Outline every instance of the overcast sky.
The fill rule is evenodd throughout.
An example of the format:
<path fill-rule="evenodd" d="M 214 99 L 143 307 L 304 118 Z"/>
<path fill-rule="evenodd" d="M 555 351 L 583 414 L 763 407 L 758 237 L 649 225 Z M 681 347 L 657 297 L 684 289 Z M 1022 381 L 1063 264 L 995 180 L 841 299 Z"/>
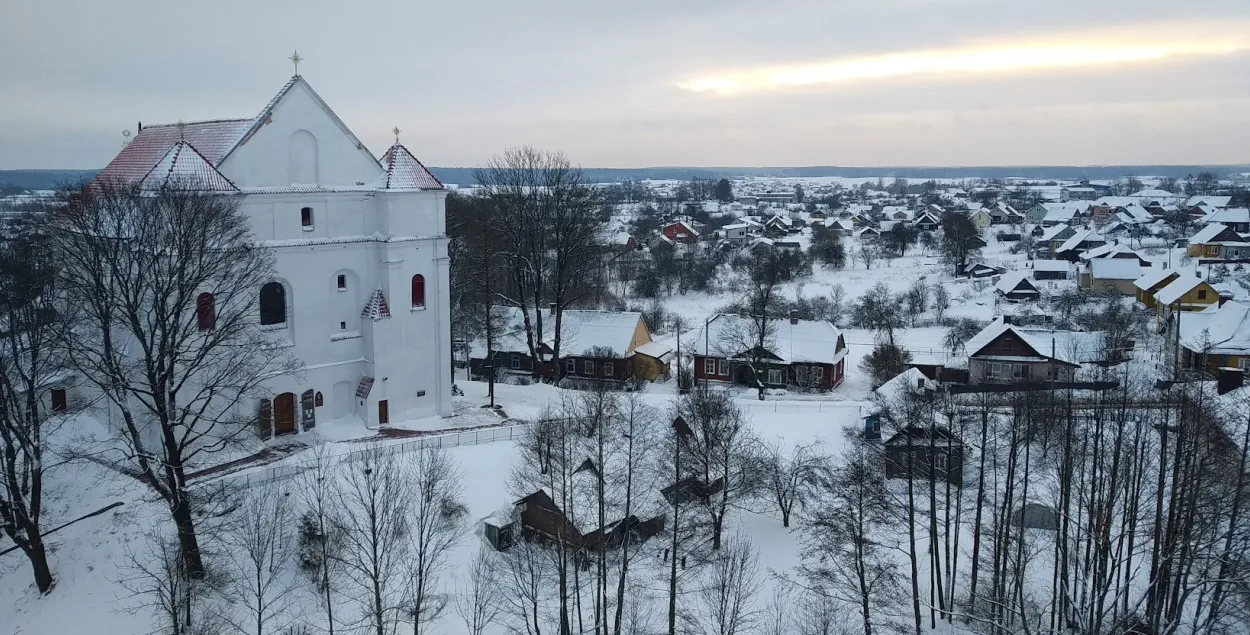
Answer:
<path fill-rule="evenodd" d="M 592 0 L 500 0 L 347 2 L 342 0 L 220 0 L 190 3 L 165 0 L 21 0 L 7 5 L 0 26 L 0 168 L 101 168 L 137 123 L 253 116 L 290 76 L 292 48 L 305 58 L 300 72 L 376 155 L 385 149 L 396 124 L 406 145 L 429 166 L 473 166 L 508 146 L 524 144 L 563 151 L 588 168 L 649 166 L 1167 164 L 1250 162 L 1250 3 L 1245 0 L 849 0 L 635 0 L 609 3 Z"/>

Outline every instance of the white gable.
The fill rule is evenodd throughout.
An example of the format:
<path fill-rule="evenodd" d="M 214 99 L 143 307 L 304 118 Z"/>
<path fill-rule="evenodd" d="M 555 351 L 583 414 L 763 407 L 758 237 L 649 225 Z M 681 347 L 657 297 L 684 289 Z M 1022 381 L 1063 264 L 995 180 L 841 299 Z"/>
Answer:
<path fill-rule="evenodd" d="M 307 187 L 336 188 L 372 184 L 383 172 L 380 164 L 302 78 L 296 76 L 262 112 L 253 128 L 222 162 L 218 169 L 241 189 Z"/>

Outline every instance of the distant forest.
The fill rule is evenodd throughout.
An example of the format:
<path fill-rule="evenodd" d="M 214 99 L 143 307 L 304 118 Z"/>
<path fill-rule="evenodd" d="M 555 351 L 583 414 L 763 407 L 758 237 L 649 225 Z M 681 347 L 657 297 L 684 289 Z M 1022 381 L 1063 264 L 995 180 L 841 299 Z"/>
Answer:
<path fill-rule="evenodd" d="M 605 183 L 647 179 L 678 180 L 748 177 L 836 177 L 856 178 L 873 177 L 919 179 L 1004 178 L 1012 177 L 1041 180 L 1112 180 L 1130 176 L 1141 176 L 1181 178 L 1201 172 L 1212 172 L 1218 175 L 1250 172 L 1250 165 L 1199 166 L 1171 165 L 1127 165 L 1123 166 L 1037 166 L 897 167 L 848 167 L 826 166 L 794 167 L 705 167 L 589 168 L 585 170 L 589 181 Z M 94 177 L 96 170 L 0 170 L 0 191 L 51 189 L 67 183 L 80 183 Z M 429 170 L 441 181 L 448 184 L 474 185 L 473 168 L 453 167 L 433 167 Z"/>

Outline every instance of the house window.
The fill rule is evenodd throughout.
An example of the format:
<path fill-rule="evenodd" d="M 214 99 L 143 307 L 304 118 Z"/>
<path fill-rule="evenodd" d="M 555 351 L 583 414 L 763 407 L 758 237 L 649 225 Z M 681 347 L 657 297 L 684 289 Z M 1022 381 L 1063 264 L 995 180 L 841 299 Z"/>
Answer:
<path fill-rule="evenodd" d="M 284 324 L 287 320 L 286 294 L 284 286 L 277 281 L 267 283 L 261 287 L 259 302 L 261 325 L 273 325 Z"/>
<path fill-rule="evenodd" d="M 614 377 L 614 370 L 612 362 L 604 362 L 604 375 L 607 377 Z"/>
<path fill-rule="evenodd" d="M 729 374 L 729 365 L 728 361 L 724 360 L 717 360 L 717 374 L 720 376 L 727 377 Z"/>
<path fill-rule="evenodd" d="M 212 330 L 215 325 L 215 306 L 213 294 L 205 292 L 200 294 L 197 298 L 196 303 L 196 316 L 198 329 L 203 332 Z"/>
<path fill-rule="evenodd" d="M 50 396 L 51 408 L 52 412 L 63 412 L 67 410 L 67 394 L 65 389 L 59 388 L 51 390 Z"/>
<path fill-rule="evenodd" d="M 823 366 L 815 366 L 811 368 L 814 380 L 822 380 L 824 375 L 824 370 Z"/>
<path fill-rule="evenodd" d="M 1207 297 L 1207 291 L 1204 289 L 1199 289 L 1198 292 L 1197 296 L 1199 300 L 1205 300 Z"/>
<path fill-rule="evenodd" d="M 1250 358 L 1243 358 L 1238 358 L 1237 364 L 1237 368 L 1245 371 L 1250 368 Z"/>
<path fill-rule="evenodd" d="M 337 290 L 341 291 L 345 291 L 347 288 L 347 278 L 345 274 L 338 274 L 336 277 L 336 286 Z"/>
<path fill-rule="evenodd" d="M 425 307 L 425 284 L 424 277 L 420 274 L 412 276 L 411 283 L 411 304 L 413 308 L 421 308 Z"/>
<path fill-rule="evenodd" d="M 594 376 L 594 361 L 586 360 L 583 365 L 583 374 L 590 376 Z"/>
<path fill-rule="evenodd" d="M 997 362 L 990 362 L 988 366 L 987 376 L 991 378 L 996 378 L 1000 375 L 1001 369 L 1001 364 Z"/>
<path fill-rule="evenodd" d="M 1049 380 L 1054 381 L 1058 379 L 1059 375 L 1058 371 L 1058 367 L 1052 364 L 1048 367 L 1048 371 L 1047 373 Z"/>
<path fill-rule="evenodd" d="M 1027 367 L 1023 364 L 1012 364 L 1013 372 L 1013 377 L 1017 379 L 1021 379 L 1027 377 Z"/>
<path fill-rule="evenodd" d="M 777 369 L 769 369 L 768 374 L 769 379 L 768 383 L 776 385 L 778 384 L 782 384 L 782 374 L 781 370 Z"/>
<path fill-rule="evenodd" d="M 934 467 L 938 470 L 946 470 L 947 466 L 947 457 L 945 452 L 939 451 L 934 454 Z"/>
<path fill-rule="evenodd" d="M 566 374 L 573 374 L 576 372 L 575 367 L 575 360 L 571 359 L 566 361 Z"/>
<path fill-rule="evenodd" d="M 311 231 L 314 227 L 313 211 L 311 207 L 303 207 L 301 210 L 301 227 L 306 231 Z"/>
<path fill-rule="evenodd" d="M 511 355 L 511 369 L 520 369 L 520 359 L 519 355 Z"/>
<path fill-rule="evenodd" d="M 711 375 L 715 373 L 717 364 L 716 360 L 708 358 L 705 360 L 705 364 L 704 375 Z"/>

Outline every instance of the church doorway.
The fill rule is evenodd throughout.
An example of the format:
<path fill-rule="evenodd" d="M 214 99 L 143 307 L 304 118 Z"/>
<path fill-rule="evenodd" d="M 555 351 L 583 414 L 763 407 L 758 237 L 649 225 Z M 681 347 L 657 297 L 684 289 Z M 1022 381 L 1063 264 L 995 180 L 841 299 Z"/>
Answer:
<path fill-rule="evenodd" d="M 382 400 L 378 402 L 378 416 L 379 424 L 389 424 L 389 409 L 387 400 Z"/>
<path fill-rule="evenodd" d="M 296 423 L 295 394 L 287 392 L 279 395 L 273 400 L 274 434 L 277 435 L 289 434 L 297 432 Z"/>

